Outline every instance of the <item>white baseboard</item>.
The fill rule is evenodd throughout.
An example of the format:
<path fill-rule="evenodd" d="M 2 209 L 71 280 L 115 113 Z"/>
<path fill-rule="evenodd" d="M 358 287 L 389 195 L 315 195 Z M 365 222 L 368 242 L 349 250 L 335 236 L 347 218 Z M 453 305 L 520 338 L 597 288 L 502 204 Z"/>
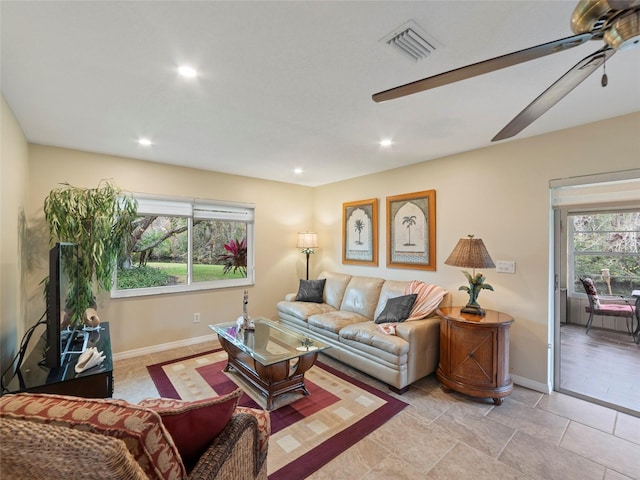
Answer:
<path fill-rule="evenodd" d="M 211 342 L 218 344 L 217 335 L 215 334 L 208 335 L 181 340 L 132 350 L 117 353 L 113 354 L 113 361 L 121 360 L 135 357 L 143 355 L 155 353 L 176 348 L 179 348 L 202 343 Z"/>
<path fill-rule="evenodd" d="M 548 394 L 552 391 L 549 385 L 539 382 L 530 379 L 525 377 L 521 377 L 517 375 L 511 375 L 512 381 L 513 379 L 514 384 L 534 390 L 539 392 Z"/>

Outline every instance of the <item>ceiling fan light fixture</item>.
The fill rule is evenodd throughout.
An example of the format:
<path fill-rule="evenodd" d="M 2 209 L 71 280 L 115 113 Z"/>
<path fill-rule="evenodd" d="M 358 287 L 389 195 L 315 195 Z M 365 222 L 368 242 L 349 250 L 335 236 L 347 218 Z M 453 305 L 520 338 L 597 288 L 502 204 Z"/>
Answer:
<path fill-rule="evenodd" d="M 610 28 L 605 32 L 604 37 L 605 42 L 611 47 L 618 50 L 626 50 L 634 47 L 640 45 L 640 11 L 634 11 L 615 20 Z"/>

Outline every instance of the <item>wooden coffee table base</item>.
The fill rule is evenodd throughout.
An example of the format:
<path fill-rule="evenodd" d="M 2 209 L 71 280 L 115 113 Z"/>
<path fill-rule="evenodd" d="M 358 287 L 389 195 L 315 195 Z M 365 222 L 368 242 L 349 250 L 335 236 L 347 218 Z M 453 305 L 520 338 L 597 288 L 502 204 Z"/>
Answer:
<path fill-rule="evenodd" d="M 223 371 L 228 371 L 232 368 L 266 397 L 267 410 L 272 410 L 275 397 L 300 389 L 306 396 L 310 394 L 304 383 L 304 373 L 313 366 L 317 358 L 318 352 L 310 352 L 292 360 L 286 360 L 265 366 L 261 364 L 246 353 L 220 336 L 218 336 L 221 345 L 228 355 L 228 363 Z"/>

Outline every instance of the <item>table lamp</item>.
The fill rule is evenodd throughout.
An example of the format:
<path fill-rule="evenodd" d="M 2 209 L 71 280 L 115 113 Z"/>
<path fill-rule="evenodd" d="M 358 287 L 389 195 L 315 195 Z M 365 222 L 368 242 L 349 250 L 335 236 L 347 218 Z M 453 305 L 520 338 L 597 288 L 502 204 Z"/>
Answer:
<path fill-rule="evenodd" d="M 298 236 L 296 248 L 300 248 L 302 253 L 306 254 L 306 279 L 309 279 L 309 255 L 315 253 L 315 248 L 319 248 L 318 242 L 317 233 L 298 233 Z"/>
<path fill-rule="evenodd" d="M 485 312 L 480 306 L 477 301 L 477 297 L 482 289 L 494 290 L 492 286 L 484 283 L 485 278 L 481 273 L 475 274 L 475 268 L 495 268 L 495 265 L 490 256 L 482 240 L 474 238 L 474 235 L 468 235 L 467 238 L 460 239 L 452 252 L 445 262 L 448 265 L 473 269 L 473 273 L 469 274 L 467 271 L 463 271 L 469 282 L 469 286 L 462 286 L 458 289 L 469 292 L 469 300 L 466 306 L 460 312 L 483 316 Z"/>

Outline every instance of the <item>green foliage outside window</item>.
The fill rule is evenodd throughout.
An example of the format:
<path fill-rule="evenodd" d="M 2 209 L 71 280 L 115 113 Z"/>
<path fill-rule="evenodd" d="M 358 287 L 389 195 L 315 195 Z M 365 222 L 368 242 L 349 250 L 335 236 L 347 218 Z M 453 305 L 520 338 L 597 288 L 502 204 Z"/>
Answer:
<path fill-rule="evenodd" d="M 117 288 L 121 289 L 142 288 L 156 287 L 170 285 L 172 277 L 170 275 L 158 268 L 148 266 L 139 267 L 119 270 L 117 281 Z"/>
<path fill-rule="evenodd" d="M 117 288 L 121 290 L 188 284 L 189 258 L 189 218 L 173 216 L 148 215 L 139 217 L 133 222 L 134 226 L 132 245 L 127 258 L 120 261 L 118 272 Z M 192 238 L 192 283 L 203 282 L 233 278 L 246 278 L 247 256 L 246 238 L 247 228 L 244 222 L 204 219 L 193 219 Z M 228 246 L 235 242 L 241 242 L 244 247 L 244 254 L 242 258 L 235 256 L 229 267 Z"/>
<path fill-rule="evenodd" d="M 573 267 L 574 271 L 575 291 L 582 293 L 583 289 L 579 284 L 579 277 L 589 277 L 594 280 L 600 294 L 609 294 L 609 285 L 613 295 L 629 296 L 632 290 L 640 289 L 640 211 L 623 211 L 594 214 L 573 215 L 569 217 L 571 237 L 573 244 Z M 607 284 L 606 269 L 610 277 Z"/>

